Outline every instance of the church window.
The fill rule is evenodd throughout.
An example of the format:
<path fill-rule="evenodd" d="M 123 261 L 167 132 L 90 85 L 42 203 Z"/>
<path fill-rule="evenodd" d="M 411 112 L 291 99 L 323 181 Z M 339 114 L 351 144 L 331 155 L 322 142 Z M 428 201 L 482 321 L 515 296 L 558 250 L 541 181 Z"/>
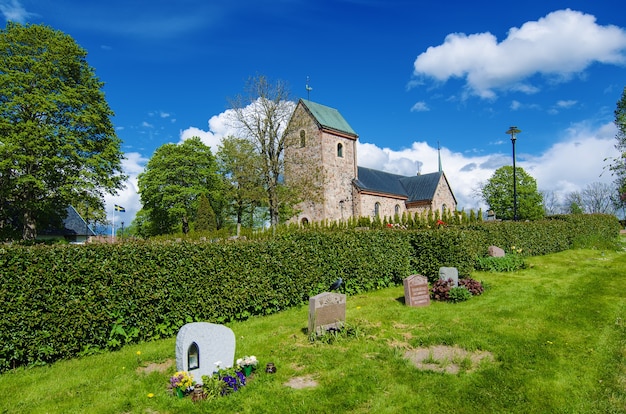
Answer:
<path fill-rule="evenodd" d="M 309 220 L 305 217 L 301 219 L 301 223 L 303 226 L 307 226 L 309 224 Z"/>
<path fill-rule="evenodd" d="M 399 205 L 395 205 L 395 215 L 400 215 L 400 207 Z"/>
<path fill-rule="evenodd" d="M 340 143 L 338 143 L 337 146 L 337 157 L 343 158 L 343 145 Z"/>
<path fill-rule="evenodd" d="M 305 147 L 306 143 L 306 134 L 305 130 L 300 130 L 300 147 Z"/>
<path fill-rule="evenodd" d="M 376 202 L 374 208 L 375 206 L 374 211 L 375 217 L 380 217 L 380 207 L 381 207 L 380 203 Z"/>

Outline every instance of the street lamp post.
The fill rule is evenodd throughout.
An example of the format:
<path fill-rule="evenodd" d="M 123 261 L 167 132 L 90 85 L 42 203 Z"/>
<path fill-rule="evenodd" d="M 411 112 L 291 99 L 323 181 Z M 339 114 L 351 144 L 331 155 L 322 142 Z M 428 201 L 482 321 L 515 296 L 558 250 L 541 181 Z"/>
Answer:
<path fill-rule="evenodd" d="M 511 126 L 505 133 L 511 135 L 513 164 L 513 217 L 514 221 L 517 221 L 517 193 L 516 189 L 517 185 L 516 180 L 516 158 L 515 151 L 516 135 L 522 132 L 515 126 Z"/>

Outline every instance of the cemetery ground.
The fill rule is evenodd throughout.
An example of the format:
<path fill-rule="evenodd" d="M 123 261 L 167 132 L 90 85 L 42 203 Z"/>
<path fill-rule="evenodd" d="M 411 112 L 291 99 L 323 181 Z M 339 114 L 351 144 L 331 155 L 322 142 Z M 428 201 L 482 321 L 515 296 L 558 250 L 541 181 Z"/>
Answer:
<path fill-rule="evenodd" d="M 405 307 L 402 285 L 347 298 L 346 321 L 351 334 L 310 342 L 307 335 L 307 304 L 273 315 L 227 324 L 236 334 L 236 357 L 255 355 L 261 364 L 246 386 L 231 395 L 199 402 L 173 397 L 167 393 L 168 378 L 175 372 L 175 338 L 126 346 L 120 351 L 92 355 L 47 366 L 21 369 L 0 374 L 0 413 L 192 413 L 215 412 L 261 413 L 266 412 L 293 413 L 396 413 L 407 412 L 448 413 L 622 413 L 626 411 L 626 252 L 584 249 L 527 259 L 528 269 L 505 273 L 475 272 L 472 277 L 485 283 L 485 293 L 460 304 L 433 302 L 427 307 Z M 263 372 L 267 362 L 276 364 L 276 374 Z"/>

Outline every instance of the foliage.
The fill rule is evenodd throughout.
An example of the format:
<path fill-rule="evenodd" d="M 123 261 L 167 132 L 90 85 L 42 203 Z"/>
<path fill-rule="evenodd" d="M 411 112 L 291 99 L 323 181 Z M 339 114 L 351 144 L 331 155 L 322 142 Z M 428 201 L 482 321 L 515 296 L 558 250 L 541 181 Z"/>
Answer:
<path fill-rule="evenodd" d="M 490 245 L 513 246 L 525 256 L 546 254 L 601 241 L 603 249 L 615 244 L 620 226 L 615 216 L 597 215 L 554 216 L 549 220 L 530 222 L 477 223 L 468 228 L 449 228 L 414 231 L 389 229 L 379 230 L 355 230 L 315 229 L 279 232 L 275 237 L 247 240 L 212 242 L 191 241 L 127 242 L 119 244 L 32 246 L 4 246 L 0 248 L 0 333 L 0 372 L 23 365 L 37 365 L 148 340 L 173 336 L 184 323 L 196 321 L 223 323 L 247 319 L 254 315 L 268 315 L 308 303 L 309 297 L 328 290 L 331 283 L 340 277 L 345 281 L 339 291 L 352 296 L 400 284 L 410 274 L 420 273 L 433 280 L 441 265 L 457 267 L 462 275 L 472 271 L 476 257 Z"/>
<path fill-rule="evenodd" d="M 8 21 L 6 28 L 0 32 L 0 179 L 0 229 L 7 237 L 15 236 L 11 229 L 22 228 L 22 237 L 26 240 L 36 239 L 37 230 L 60 223 L 68 205 L 73 205 L 88 218 L 101 217 L 104 213 L 104 193 L 114 194 L 123 187 L 124 176 L 121 172 L 122 153 L 120 149 L 120 139 L 116 136 L 111 120 L 113 113 L 106 102 L 102 82 L 96 77 L 94 69 L 87 64 L 86 53 L 69 35 L 42 25 L 23 25 Z"/>
<path fill-rule="evenodd" d="M 198 206 L 196 215 L 196 219 L 194 225 L 194 231 L 200 232 L 201 231 L 215 231 L 217 228 L 216 218 L 212 207 L 208 199 L 204 193 L 199 198 L 198 202 Z"/>
<path fill-rule="evenodd" d="M 431 295 L 432 299 L 440 301 L 445 301 L 449 300 L 450 291 L 453 286 L 453 279 L 438 279 L 432 283 L 431 290 Z"/>
<path fill-rule="evenodd" d="M 157 149 L 138 178 L 138 183 L 142 204 L 150 223 L 148 227 L 151 235 L 174 233 L 178 229 L 182 229 L 183 233 L 187 233 L 189 222 L 195 222 L 199 199 L 202 194 L 208 194 L 210 200 L 219 200 L 221 196 L 221 182 L 217 173 L 217 164 L 210 148 L 197 137 L 193 137 L 180 144 L 165 144 Z"/>
<path fill-rule="evenodd" d="M 615 182 L 619 195 L 615 201 L 616 206 L 623 208 L 626 204 L 626 87 L 622 90 L 622 95 L 616 106 L 614 122 L 617 128 L 616 142 L 615 147 L 619 151 L 619 156 L 611 159 L 610 170 L 615 178 Z"/>
<path fill-rule="evenodd" d="M 462 286 L 456 286 L 451 288 L 448 294 L 448 300 L 455 303 L 466 301 L 470 299 L 472 295 L 466 287 Z"/>
<path fill-rule="evenodd" d="M 224 177 L 225 197 L 228 202 L 229 215 L 234 215 L 236 224 L 244 224 L 248 227 L 254 227 L 256 209 L 268 199 L 263 185 L 262 164 L 263 160 L 251 140 L 229 136 L 223 139 L 218 149 L 217 156 L 220 174 Z"/>
<path fill-rule="evenodd" d="M 247 87 L 248 97 L 239 97 L 231 101 L 233 120 L 242 138 L 248 139 L 254 146 L 261 159 L 261 177 L 265 188 L 269 211 L 271 227 L 275 229 L 279 222 L 279 214 L 281 207 L 286 201 L 279 196 L 284 189 L 282 178 L 284 172 L 283 157 L 285 141 L 290 129 L 296 126 L 289 124 L 295 105 L 289 99 L 289 91 L 286 82 L 280 81 L 273 84 L 264 76 L 257 76 L 249 80 Z"/>
<path fill-rule="evenodd" d="M 484 292 L 484 288 L 481 282 L 480 282 L 469 277 L 465 278 L 463 278 L 459 280 L 459 286 L 463 286 L 464 287 L 470 292 L 472 296 L 476 296 L 480 295 Z"/>
<path fill-rule="evenodd" d="M 493 175 L 481 189 L 482 196 L 484 200 L 495 213 L 498 218 L 505 220 L 513 220 L 514 187 L 513 189 L 513 167 L 509 166 L 503 166 L 496 170 Z M 520 167 L 516 167 L 517 218 L 520 220 L 536 220 L 542 218 L 544 214 L 542 204 L 543 198 L 537 189 L 537 185 L 535 179 L 528 174 Z"/>
<path fill-rule="evenodd" d="M 523 256 L 515 254 L 508 254 L 503 257 L 492 257 L 488 256 L 484 257 L 478 257 L 476 261 L 476 270 L 494 272 L 504 272 L 513 271 L 525 268 L 526 266 Z"/>

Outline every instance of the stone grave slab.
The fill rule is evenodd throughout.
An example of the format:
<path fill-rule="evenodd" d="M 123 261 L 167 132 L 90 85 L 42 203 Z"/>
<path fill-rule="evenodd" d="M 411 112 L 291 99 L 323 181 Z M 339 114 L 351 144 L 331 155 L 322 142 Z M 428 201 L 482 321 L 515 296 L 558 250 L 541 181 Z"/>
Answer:
<path fill-rule="evenodd" d="M 346 311 L 346 294 L 328 292 L 324 292 L 315 296 L 309 298 L 309 313 L 308 330 L 309 334 L 315 333 L 316 335 L 320 335 L 330 329 L 340 329 L 345 325 Z"/>
<path fill-rule="evenodd" d="M 489 246 L 488 249 L 488 255 L 491 257 L 505 257 L 505 252 L 503 249 L 496 246 Z"/>
<path fill-rule="evenodd" d="M 454 288 L 458 286 L 458 269 L 455 267 L 440 267 L 439 272 L 439 279 L 445 280 L 452 279 Z"/>
<path fill-rule="evenodd" d="M 405 304 L 408 306 L 417 307 L 428 306 L 430 303 L 430 296 L 427 277 L 420 275 L 411 275 L 403 280 L 405 300 Z"/>
<path fill-rule="evenodd" d="M 202 375 L 211 375 L 218 370 L 216 363 L 222 368 L 232 367 L 234 363 L 236 342 L 234 332 L 227 326 L 205 322 L 195 322 L 184 325 L 179 331 L 176 338 L 176 371 L 188 371 L 193 377 L 196 382 L 202 384 Z"/>

